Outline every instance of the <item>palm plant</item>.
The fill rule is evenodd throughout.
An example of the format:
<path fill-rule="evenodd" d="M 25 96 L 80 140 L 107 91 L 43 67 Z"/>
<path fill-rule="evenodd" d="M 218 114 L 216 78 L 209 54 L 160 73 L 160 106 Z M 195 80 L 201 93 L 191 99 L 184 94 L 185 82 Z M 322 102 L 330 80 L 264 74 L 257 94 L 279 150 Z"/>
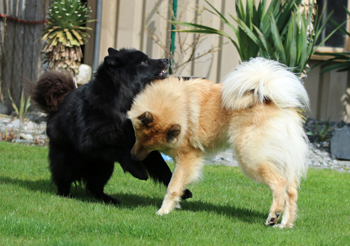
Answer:
<path fill-rule="evenodd" d="M 294 72 L 300 74 L 306 74 L 307 68 L 307 63 L 311 56 L 315 51 L 315 45 L 332 14 L 329 14 L 324 22 L 318 17 L 317 13 L 314 15 L 311 10 L 307 13 L 302 13 L 299 9 L 302 0 L 292 0 L 286 1 L 278 0 L 274 0 L 268 5 L 266 0 L 261 0 L 256 4 L 254 0 L 247 0 L 245 8 L 242 0 L 236 0 L 236 18 L 230 14 L 231 19 L 238 25 L 236 27 L 206 0 L 205 0 L 212 10 L 207 10 L 220 18 L 222 22 L 233 30 L 236 40 L 224 31 L 213 28 L 207 26 L 183 22 L 173 22 L 177 24 L 194 28 L 185 30 L 176 30 L 182 32 L 213 34 L 217 34 L 228 38 L 236 48 L 242 61 L 248 60 L 252 57 L 260 56 L 277 60 L 294 69 Z M 337 29 L 334 29 L 318 46 L 322 45 Z M 310 5 L 310 9 L 314 10 L 314 0 Z"/>
<path fill-rule="evenodd" d="M 91 9 L 79 1 L 81 0 L 55 0 L 50 7 L 48 13 L 48 21 L 45 25 L 41 40 L 45 40 L 46 44 L 44 50 L 48 64 L 50 70 L 64 69 L 75 75 L 80 71 L 78 70 L 83 56 L 81 46 L 86 43 L 89 36 L 88 31 L 92 29 L 84 26 L 87 23 L 92 22 L 96 20 L 87 20 L 90 18 L 89 13 L 91 13 Z"/>

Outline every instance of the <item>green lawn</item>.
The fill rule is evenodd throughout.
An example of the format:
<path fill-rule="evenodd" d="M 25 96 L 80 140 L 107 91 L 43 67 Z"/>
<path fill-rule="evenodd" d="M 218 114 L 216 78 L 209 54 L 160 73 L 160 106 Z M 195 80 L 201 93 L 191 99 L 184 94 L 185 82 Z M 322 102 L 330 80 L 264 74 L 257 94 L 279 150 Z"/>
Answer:
<path fill-rule="evenodd" d="M 75 199 L 69 199 L 56 196 L 56 187 L 51 183 L 47 159 L 47 147 L 31 147 L 0 142 L 0 245 L 209 245 L 350 245 L 350 174 L 331 171 L 310 169 L 306 180 L 302 182 L 299 194 L 299 216 L 293 229 L 281 229 L 264 226 L 264 222 L 268 214 L 272 196 L 268 188 L 255 183 L 244 176 L 238 168 L 222 166 L 205 166 L 204 179 L 189 187 L 194 194 L 193 198 L 182 203 L 183 210 L 177 210 L 165 216 L 157 216 L 155 213 L 160 206 L 166 189 L 149 181 L 139 181 L 128 174 L 124 174 L 117 164 L 114 175 L 105 188 L 107 193 L 120 200 L 123 205 L 117 206 L 103 204 L 86 195 L 85 190 L 79 186 L 71 188 Z"/>

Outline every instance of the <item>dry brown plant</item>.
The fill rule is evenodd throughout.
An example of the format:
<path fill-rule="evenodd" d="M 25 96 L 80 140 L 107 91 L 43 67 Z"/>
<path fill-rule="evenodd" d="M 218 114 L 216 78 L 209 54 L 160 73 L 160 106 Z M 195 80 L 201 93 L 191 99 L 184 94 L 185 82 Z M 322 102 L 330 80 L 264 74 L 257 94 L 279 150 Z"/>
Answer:
<path fill-rule="evenodd" d="M 203 52 L 197 52 L 198 49 L 203 42 L 207 37 L 207 35 L 203 34 L 184 33 L 176 32 L 176 49 L 172 53 L 171 46 L 171 39 L 167 38 L 168 42 L 164 42 L 160 36 L 155 32 L 150 29 L 146 24 L 145 27 L 145 31 L 148 37 L 154 41 L 166 54 L 166 55 L 171 62 L 172 73 L 175 74 L 180 75 L 185 68 L 187 64 L 193 61 L 213 53 L 217 52 L 221 49 L 223 44 L 217 46 L 213 46 Z M 158 4 L 155 6 L 156 12 L 160 17 L 168 22 L 170 27 L 173 19 L 181 23 L 184 17 L 186 12 L 190 9 L 195 13 L 194 18 L 189 22 L 196 24 L 203 25 L 203 21 L 202 14 L 207 9 L 203 6 L 197 5 L 193 8 L 189 8 L 190 1 L 187 1 L 183 6 L 182 4 L 181 10 L 175 19 L 173 10 L 171 5 L 169 5 L 170 19 L 160 12 Z M 184 29 L 184 27 L 177 24 L 173 24 L 176 30 Z M 170 33 L 173 30 L 169 30 Z"/>

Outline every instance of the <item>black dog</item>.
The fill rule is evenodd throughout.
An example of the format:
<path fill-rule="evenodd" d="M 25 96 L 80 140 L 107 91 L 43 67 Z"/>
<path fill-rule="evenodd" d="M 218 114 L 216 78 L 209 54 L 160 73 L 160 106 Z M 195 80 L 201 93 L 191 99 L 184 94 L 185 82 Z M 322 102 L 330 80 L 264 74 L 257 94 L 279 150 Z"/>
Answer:
<path fill-rule="evenodd" d="M 32 99 L 42 110 L 48 114 L 47 125 L 47 134 L 49 138 L 49 156 L 52 179 L 58 189 L 58 195 L 69 196 L 72 182 L 83 181 L 86 185 L 86 189 L 95 197 L 107 203 L 119 204 L 119 201 L 105 194 L 104 187 L 112 175 L 114 168 L 114 162 L 119 162 L 125 172 L 129 172 L 135 177 L 142 180 L 148 180 L 148 173 L 152 179 L 167 186 L 170 181 L 172 174 L 159 152 L 153 152 L 142 162 L 133 161 L 131 157 L 131 149 L 135 141 L 133 126 L 125 114 L 130 108 L 134 97 L 149 83 L 155 80 L 167 78 L 168 59 L 150 59 L 143 52 L 132 49 L 122 49 L 118 51 L 110 47 L 103 63 L 99 67 L 95 76 L 89 83 L 76 89 L 73 79 L 70 75 L 57 72 L 49 72 L 41 76 L 32 89 Z M 191 192 L 187 190 L 182 199 L 192 197 Z"/>

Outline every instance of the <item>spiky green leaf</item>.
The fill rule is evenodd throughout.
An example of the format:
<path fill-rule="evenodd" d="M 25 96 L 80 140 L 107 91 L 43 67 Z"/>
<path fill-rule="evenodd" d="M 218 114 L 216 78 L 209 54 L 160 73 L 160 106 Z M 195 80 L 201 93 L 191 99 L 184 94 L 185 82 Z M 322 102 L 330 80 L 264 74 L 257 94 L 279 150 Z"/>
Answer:
<path fill-rule="evenodd" d="M 282 38 L 279 33 L 278 27 L 274 18 L 272 14 L 270 15 L 271 27 L 272 37 L 274 42 L 276 51 L 275 50 L 275 55 L 278 56 L 280 61 L 285 64 L 287 63 L 286 58 L 285 52 L 282 41 Z"/>

